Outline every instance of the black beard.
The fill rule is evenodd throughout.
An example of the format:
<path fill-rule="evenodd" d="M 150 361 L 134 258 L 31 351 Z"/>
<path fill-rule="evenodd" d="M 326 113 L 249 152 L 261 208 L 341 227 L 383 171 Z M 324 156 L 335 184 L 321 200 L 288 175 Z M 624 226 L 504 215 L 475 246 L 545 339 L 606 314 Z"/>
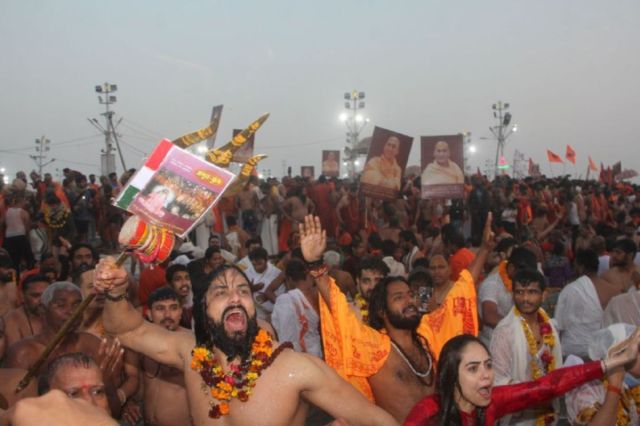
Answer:
<path fill-rule="evenodd" d="M 246 362 L 251 354 L 251 349 L 255 338 L 259 330 L 256 315 L 250 318 L 244 307 L 237 305 L 228 307 L 224 310 L 221 318 L 224 319 L 226 312 L 232 309 L 241 309 L 247 318 L 247 328 L 245 332 L 236 332 L 230 337 L 224 329 L 224 320 L 219 324 L 207 317 L 207 321 L 210 328 L 210 335 L 213 345 L 222 351 L 227 357 L 228 362 L 239 356 L 242 363 Z"/>
<path fill-rule="evenodd" d="M 391 325 L 398 329 L 409 330 L 415 330 L 419 325 L 421 320 L 421 316 L 417 314 L 412 317 L 406 317 L 400 314 L 397 314 L 393 312 L 387 312 L 387 317 Z"/>

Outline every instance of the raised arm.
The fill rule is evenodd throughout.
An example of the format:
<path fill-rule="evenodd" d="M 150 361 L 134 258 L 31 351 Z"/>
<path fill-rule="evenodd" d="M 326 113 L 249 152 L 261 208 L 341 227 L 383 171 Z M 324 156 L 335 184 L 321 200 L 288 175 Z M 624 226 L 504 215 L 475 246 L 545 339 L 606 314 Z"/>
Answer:
<path fill-rule="evenodd" d="M 319 217 L 310 215 L 307 215 L 299 226 L 301 250 L 303 254 L 304 258 L 307 263 L 312 265 L 322 261 L 322 257 L 326 246 L 326 231 L 322 229 Z M 319 291 L 326 304 L 331 310 L 330 290 L 330 280 L 329 275 L 325 273 L 316 277 L 316 283 Z"/>
<path fill-rule="evenodd" d="M 188 354 L 190 350 L 195 344 L 195 339 L 191 333 L 184 331 L 171 332 L 163 328 L 143 320 L 141 313 L 134 308 L 126 298 L 128 281 L 127 272 L 121 267 L 117 268 L 112 258 L 100 260 L 96 268 L 94 285 L 97 291 L 107 294 L 103 315 L 103 324 L 107 333 L 118 337 L 123 346 L 140 353 L 156 361 L 182 370 L 185 364 L 183 354 Z"/>
<path fill-rule="evenodd" d="M 481 275 L 487 258 L 495 246 L 495 236 L 491 229 L 492 221 L 492 213 L 489 211 L 484 227 L 481 246 L 474 259 L 469 266 L 468 270 L 472 277 L 477 288 L 479 285 L 479 278 Z"/>

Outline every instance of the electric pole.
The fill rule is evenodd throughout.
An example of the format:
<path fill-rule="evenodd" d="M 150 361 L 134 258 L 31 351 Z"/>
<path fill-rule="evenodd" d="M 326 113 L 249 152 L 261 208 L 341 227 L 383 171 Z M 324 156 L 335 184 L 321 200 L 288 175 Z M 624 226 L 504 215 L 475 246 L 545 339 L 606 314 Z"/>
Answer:
<path fill-rule="evenodd" d="M 49 148 L 50 140 L 43 135 L 40 139 L 35 140 L 36 147 L 35 149 L 37 153 L 36 155 L 28 155 L 33 159 L 36 164 L 38 168 L 38 175 L 42 178 L 42 171 L 45 166 L 55 161 L 54 157 L 50 160 L 45 162 L 47 156 L 47 152 L 51 149 Z"/>
<path fill-rule="evenodd" d="M 117 92 L 117 85 L 106 82 L 102 85 L 96 85 L 95 90 L 98 94 L 99 103 L 105 105 L 105 112 L 101 114 L 105 117 L 105 124 L 104 128 L 96 119 L 88 119 L 90 123 L 105 135 L 105 148 L 102 152 L 101 157 L 101 174 L 106 176 L 116 171 L 114 149 L 112 141 L 115 141 L 123 169 L 126 172 L 126 167 L 121 149 L 119 143 L 118 136 L 113 121 L 114 111 L 110 110 L 110 105 L 114 104 L 117 100 L 116 96 L 111 94 Z"/>
<path fill-rule="evenodd" d="M 494 176 L 497 177 L 499 172 L 499 160 L 504 154 L 504 146 L 507 139 L 512 133 L 517 131 L 517 126 L 515 123 L 510 129 L 509 127 L 512 117 L 511 113 L 507 111 L 509 108 L 509 103 L 504 103 L 501 101 L 496 102 L 498 103 L 492 105 L 494 118 L 496 119 L 498 124 L 489 128 L 497 140 L 497 146 L 495 160 L 495 172 Z M 508 129 L 506 133 L 504 129 Z"/>
<path fill-rule="evenodd" d="M 345 123 L 347 130 L 347 137 L 346 141 L 347 145 L 344 151 L 347 169 L 347 173 L 350 178 L 355 177 L 356 161 L 357 155 L 355 151 L 359 140 L 360 133 L 370 120 L 357 112 L 361 109 L 364 109 L 366 103 L 362 100 L 365 98 L 365 93 L 354 90 L 351 92 L 345 92 L 344 95 L 345 102 L 344 106 L 347 112 L 343 112 L 340 116 L 340 120 Z"/>

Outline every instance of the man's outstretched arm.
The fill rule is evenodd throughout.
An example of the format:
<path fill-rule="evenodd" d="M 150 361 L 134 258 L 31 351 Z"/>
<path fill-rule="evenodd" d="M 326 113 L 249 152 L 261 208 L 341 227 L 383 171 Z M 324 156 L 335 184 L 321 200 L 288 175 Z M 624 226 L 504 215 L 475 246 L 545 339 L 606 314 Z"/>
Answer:
<path fill-rule="evenodd" d="M 337 419 L 345 420 L 349 425 L 380 425 L 394 425 L 398 424 L 392 416 L 384 410 L 370 402 L 350 384 L 339 376 L 335 371 L 320 360 L 310 355 L 300 355 L 300 359 L 288 364 L 300 372 L 296 375 L 299 379 L 303 398 L 317 406 Z"/>
<path fill-rule="evenodd" d="M 184 361 L 181 354 L 185 351 L 189 351 L 195 344 L 193 335 L 185 331 L 179 331 L 171 332 L 159 326 L 144 321 L 141 313 L 136 310 L 123 295 L 127 294 L 128 276 L 123 267 L 117 267 L 112 259 L 102 259 L 96 268 L 94 286 L 98 292 L 107 293 L 103 315 L 103 324 L 107 333 L 118 337 L 123 346 L 140 353 L 160 363 L 180 369 L 184 368 Z"/>

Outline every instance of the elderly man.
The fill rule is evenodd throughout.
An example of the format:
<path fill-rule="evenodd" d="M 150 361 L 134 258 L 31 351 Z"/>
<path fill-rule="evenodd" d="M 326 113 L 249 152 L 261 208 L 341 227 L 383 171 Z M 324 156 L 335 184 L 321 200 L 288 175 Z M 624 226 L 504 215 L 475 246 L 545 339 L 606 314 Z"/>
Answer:
<path fill-rule="evenodd" d="M 438 141 L 435 146 L 434 153 L 434 160 L 432 163 L 428 164 L 422 174 L 421 181 L 423 185 L 456 184 L 464 184 L 464 174 L 458 165 L 454 162 L 450 160 L 450 151 L 448 143 L 444 141 Z"/>
<path fill-rule="evenodd" d="M 80 352 L 75 352 L 62 355 L 51 362 L 46 372 L 39 377 L 38 384 L 38 394 L 43 395 L 54 389 L 60 390 L 65 393 L 68 397 L 75 399 L 81 399 L 97 407 L 110 415 L 111 413 L 108 400 L 102 371 L 93 359 L 85 354 Z"/>
<path fill-rule="evenodd" d="M 195 312 L 195 335 L 178 330 L 173 332 L 143 321 L 142 316 L 126 299 L 127 274 L 123 268 L 117 268 L 111 258 L 101 261 L 96 276 L 96 288 L 107 294 L 104 321 L 106 331 L 117 335 L 124 345 L 153 359 L 157 362 L 183 371 L 193 422 L 198 425 L 229 424 L 274 424 L 303 425 L 309 401 L 335 417 L 356 424 L 395 424 L 387 413 L 370 404 L 332 370 L 315 357 L 290 351 L 288 345 L 280 345 L 258 323 L 250 283 L 242 271 L 231 265 L 220 267 L 207 276 L 201 288 L 202 305 Z"/>

